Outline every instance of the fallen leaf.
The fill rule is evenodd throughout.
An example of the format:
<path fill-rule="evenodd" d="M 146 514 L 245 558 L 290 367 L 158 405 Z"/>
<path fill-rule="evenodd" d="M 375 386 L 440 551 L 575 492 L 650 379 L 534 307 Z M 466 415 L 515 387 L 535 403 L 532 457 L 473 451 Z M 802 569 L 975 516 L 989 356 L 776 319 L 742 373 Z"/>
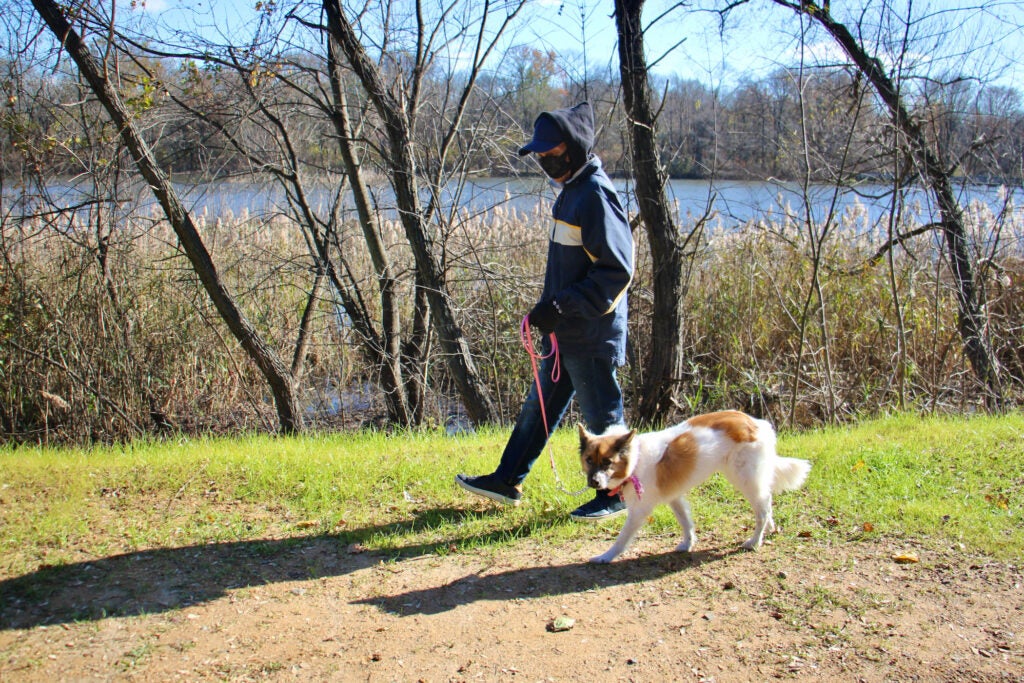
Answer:
<path fill-rule="evenodd" d="M 1009 499 L 1003 494 L 992 495 L 991 493 L 984 496 L 986 501 L 1004 510 L 1008 510 L 1009 506 Z"/>
<path fill-rule="evenodd" d="M 296 523 L 296 527 L 300 529 L 314 528 L 320 525 L 320 520 L 304 520 Z"/>
<path fill-rule="evenodd" d="M 874 526 L 871 522 L 866 522 L 863 524 L 863 528 L 864 532 L 869 533 L 874 531 Z"/>
<path fill-rule="evenodd" d="M 892 556 L 893 561 L 899 564 L 911 564 L 918 563 L 919 559 L 916 553 L 911 552 L 907 552 Z"/>

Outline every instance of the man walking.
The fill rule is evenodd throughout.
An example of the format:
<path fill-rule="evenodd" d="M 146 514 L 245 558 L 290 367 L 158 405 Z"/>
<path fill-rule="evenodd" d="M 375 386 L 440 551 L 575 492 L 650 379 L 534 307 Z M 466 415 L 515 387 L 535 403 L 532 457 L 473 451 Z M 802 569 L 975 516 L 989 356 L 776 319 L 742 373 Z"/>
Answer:
<path fill-rule="evenodd" d="M 570 108 L 541 113 L 536 120 L 532 139 L 518 151 L 520 156 L 534 153 L 540 166 L 561 190 L 554 205 L 543 293 L 527 317 L 530 324 L 544 334 L 543 355 L 550 354 L 549 332 L 555 333 L 561 357 L 561 374 L 552 379 L 553 358 L 545 358 L 540 369 L 541 393 L 535 383 L 529 392 L 495 472 L 479 476 L 456 475 L 456 484 L 469 491 L 503 503 L 518 505 L 522 496 L 522 484 L 575 395 L 586 428 L 596 434 L 623 423 L 623 401 L 615 370 L 624 364 L 627 332 L 627 290 L 633 274 L 633 241 L 625 212 L 614 186 L 593 151 L 594 121 L 591 106 L 585 102 Z M 615 496 L 600 490 L 594 499 L 570 513 L 574 520 L 601 521 L 625 512 L 625 505 Z M 545 404 L 542 412 L 540 394 Z"/>

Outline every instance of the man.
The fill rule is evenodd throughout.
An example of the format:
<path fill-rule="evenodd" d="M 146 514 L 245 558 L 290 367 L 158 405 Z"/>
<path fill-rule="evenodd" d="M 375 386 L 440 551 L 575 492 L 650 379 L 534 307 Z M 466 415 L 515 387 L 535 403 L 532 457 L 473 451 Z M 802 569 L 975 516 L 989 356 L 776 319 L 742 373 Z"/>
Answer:
<path fill-rule="evenodd" d="M 544 336 L 543 355 L 550 353 L 549 333 L 554 332 L 561 354 L 561 373 L 557 380 L 552 378 L 553 358 L 544 359 L 540 368 L 541 388 L 548 425 L 545 429 L 536 383 L 527 396 L 497 469 L 491 474 L 473 477 L 457 475 L 456 484 L 469 491 L 503 503 L 518 505 L 522 495 L 522 483 L 575 395 L 586 427 L 596 434 L 623 422 L 623 401 L 615 370 L 625 363 L 627 324 L 627 290 L 633 274 L 633 240 L 622 204 L 598 157 L 591 152 L 594 140 L 594 121 L 591 106 L 584 102 L 571 108 L 544 112 L 536 120 L 532 139 L 519 150 L 520 157 L 533 152 L 540 166 L 561 190 L 555 201 L 543 293 L 527 318 Z M 597 492 L 596 497 L 571 513 L 572 518 L 583 521 L 600 521 L 626 512 L 622 500 L 605 492 Z"/>

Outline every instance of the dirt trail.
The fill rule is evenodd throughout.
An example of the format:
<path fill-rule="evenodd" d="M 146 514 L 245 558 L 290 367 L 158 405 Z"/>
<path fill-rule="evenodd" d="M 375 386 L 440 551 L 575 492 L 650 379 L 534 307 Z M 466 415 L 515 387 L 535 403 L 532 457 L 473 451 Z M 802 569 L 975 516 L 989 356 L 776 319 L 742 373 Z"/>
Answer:
<path fill-rule="evenodd" d="M 933 548 L 897 546 L 885 541 L 832 547 L 816 539 L 778 538 L 757 553 L 741 552 L 712 536 L 702 539 L 703 549 L 689 556 L 664 552 L 673 540 L 645 535 L 618 563 L 606 566 L 585 565 L 583 559 L 603 549 L 604 542 L 586 541 L 555 553 L 536 551 L 527 538 L 508 550 L 391 560 L 320 538 L 228 544 L 148 551 L 90 561 L 0 581 L 0 681 L 178 680 L 501 681 L 757 681 L 773 679 L 867 681 L 1024 681 L 1024 581 L 1020 567 Z"/>

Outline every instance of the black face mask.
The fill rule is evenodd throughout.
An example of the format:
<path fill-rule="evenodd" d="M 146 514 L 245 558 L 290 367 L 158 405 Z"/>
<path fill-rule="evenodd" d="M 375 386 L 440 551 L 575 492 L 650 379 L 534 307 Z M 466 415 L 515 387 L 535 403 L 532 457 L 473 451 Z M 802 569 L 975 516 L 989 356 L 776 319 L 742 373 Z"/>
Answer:
<path fill-rule="evenodd" d="M 571 170 L 571 164 L 568 152 L 558 156 L 538 156 L 537 160 L 543 171 L 550 177 L 557 180 L 569 174 Z"/>

